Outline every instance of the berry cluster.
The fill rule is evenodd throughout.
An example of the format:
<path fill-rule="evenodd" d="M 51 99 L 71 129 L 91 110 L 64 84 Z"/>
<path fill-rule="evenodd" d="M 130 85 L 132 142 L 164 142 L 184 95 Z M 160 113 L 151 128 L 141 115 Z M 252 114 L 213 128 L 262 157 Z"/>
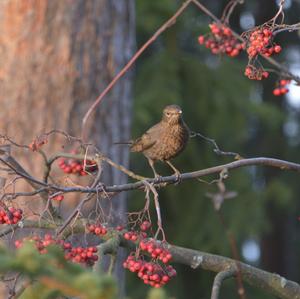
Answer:
<path fill-rule="evenodd" d="M 29 149 L 34 152 L 34 151 L 38 151 L 42 146 L 48 143 L 47 137 L 46 135 L 42 135 L 40 136 L 39 136 L 29 144 Z"/>
<path fill-rule="evenodd" d="M 137 275 L 144 283 L 154 287 L 158 288 L 164 285 L 169 282 L 172 277 L 176 276 L 176 270 L 170 265 L 167 266 L 161 265 L 155 262 L 148 262 L 140 258 L 138 258 L 133 255 L 129 255 L 127 259 L 123 264 L 123 267 L 127 269 L 132 272 L 137 273 Z"/>
<path fill-rule="evenodd" d="M 21 209 L 17 209 L 13 207 L 10 207 L 6 210 L 2 208 L 0 210 L 0 224 L 17 224 L 22 218 L 23 211 Z"/>
<path fill-rule="evenodd" d="M 126 240 L 129 240 L 134 242 L 138 240 L 139 236 L 139 234 L 137 232 L 133 231 L 127 231 L 129 232 L 125 232 L 123 235 Z"/>
<path fill-rule="evenodd" d="M 56 240 L 49 234 L 47 234 L 42 238 L 38 236 L 34 236 L 29 238 L 25 238 L 21 241 L 22 240 L 16 240 L 15 243 L 16 248 L 20 248 L 23 244 L 24 241 L 28 240 L 34 242 L 37 249 L 41 254 L 47 254 L 47 247 L 50 245 L 59 245 L 64 250 L 65 254 L 65 259 L 71 261 L 75 263 L 79 263 L 91 266 L 98 260 L 98 256 L 96 255 L 97 251 L 97 247 L 89 247 L 85 248 L 80 246 L 78 247 L 72 247 L 71 243 L 67 242 L 63 240 Z"/>
<path fill-rule="evenodd" d="M 93 172 L 97 170 L 97 166 L 96 162 L 88 160 L 85 160 L 85 164 L 83 160 L 77 160 L 73 159 L 61 158 L 58 163 L 59 167 L 63 170 L 64 173 L 70 173 L 77 174 L 81 176 L 84 176 L 88 174 L 87 172 Z"/>
<path fill-rule="evenodd" d="M 150 229 L 151 225 L 152 224 L 148 221 L 143 221 L 140 226 L 141 231 L 148 231 L 146 230 Z"/>
<path fill-rule="evenodd" d="M 96 247 L 85 247 L 87 248 L 81 247 L 73 247 L 73 249 L 70 245 L 70 248 L 65 254 L 65 259 L 77 263 L 85 264 L 91 266 L 98 260 L 97 249 Z M 71 245 L 72 244 L 68 243 L 67 244 Z M 65 248 L 66 243 L 64 247 Z"/>
<path fill-rule="evenodd" d="M 280 53 L 282 49 L 280 45 L 273 43 L 273 33 L 272 31 L 269 27 L 265 26 L 264 27 L 258 28 L 252 31 L 248 39 L 247 52 L 250 59 L 255 57 L 259 54 L 265 55 L 266 56 L 270 56 L 275 53 Z"/>
<path fill-rule="evenodd" d="M 269 73 L 260 68 L 256 68 L 255 66 L 248 64 L 245 69 L 245 71 L 244 73 L 249 79 L 254 80 L 261 80 L 269 77 Z"/>
<path fill-rule="evenodd" d="M 146 220 L 139 224 L 140 231 L 136 231 L 132 230 L 133 231 L 127 231 L 123 233 L 124 238 L 127 240 L 133 241 L 134 242 L 138 240 L 139 239 L 143 239 L 147 237 L 147 232 L 151 227 L 151 222 L 147 220 Z M 119 229 L 117 228 L 116 228 L 117 230 Z"/>
<path fill-rule="evenodd" d="M 290 83 L 290 80 L 285 79 L 281 79 L 277 84 L 277 87 L 273 90 L 273 94 L 276 96 L 280 96 L 285 94 L 289 91 L 286 87 L 286 85 Z"/>
<path fill-rule="evenodd" d="M 201 35 L 197 38 L 200 45 L 205 44 L 206 48 L 210 49 L 213 54 L 225 54 L 231 57 L 236 57 L 245 46 L 242 42 L 241 44 L 234 35 L 229 27 L 223 24 L 212 23 L 209 25 L 211 32 L 206 36 Z"/>
<path fill-rule="evenodd" d="M 166 249 L 162 247 L 160 243 L 159 243 L 154 240 L 151 240 L 147 241 L 142 241 L 140 242 L 140 246 L 141 250 L 148 252 L 152 258 L 161 260 L 164 264 L 167 264 L 172 258 L 172 256 L 170 252 Z"/>
<path fill-rule="evenodd" d="M 100 224 L 91 224 L 87 226 L 87 228 L 89 232 L 99 236 L 104 235 L 107 233 L 107 229 L 103 226 Z"/>

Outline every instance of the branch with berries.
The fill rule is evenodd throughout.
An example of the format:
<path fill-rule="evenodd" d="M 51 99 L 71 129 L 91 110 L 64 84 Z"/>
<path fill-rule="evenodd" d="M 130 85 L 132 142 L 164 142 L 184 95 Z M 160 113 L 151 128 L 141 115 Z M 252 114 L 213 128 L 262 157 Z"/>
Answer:
<path fill-rule="evenodd" d="M 151 224 L 147 223 L 143 223 L 134 230 L 128 230 L 123 227 L 105 227 L 99 223 L 90 223 L 86 225 L 79 220 L 77 220 L 73 227 L 76 232 L 96 235 L 100 243 L 96 246 L 89 246 L 85 247 L 79 246 L 74 247 L 67 239 L 70 235 L 66 235 L 62 238 L 57 238 L 48 233 L 41 237 L 37 235 L 15 241 L 15 246 L 20 249 L 29 241 L 34 245 L 37 251 L 41 254 L 46 254 L 51 247 L 56 244 L 64 253 L 65 260 L 75 263 L 84 264 L 89 267 L 96 266 L 105 254 L 115 254 L 119 246 L 129 249 L 129 255 L 123 264 L 124 268 L 135 274 L 146 284 L 156 287 L 160 287 L 166 284 L 176 276 L 176 271 L 172 265 L 177 263 L 187 265 L 194 269 L 200 269 L 217 273 L 212 290 L 212 298 L 216 298 L 222 282 L 225 278 L 235 277 L 239 271 L 243 280 L 252 286 L 257 287 L 280 298 L 287 299 L 300 299 L 300 286 L 295 282 L 289 280 L 277 274 L 264 271 L 257 268 L 226 257 L 172 245 L 149 237 L 149 232 L 151 229 Z M 36 221 L 35 224 L 36 228 L 50 229 L 46 222 L 42 222 L 40 226 Z M 24 222 L 24 227 L 34 227 L 34 222 Z M 0 235 L 12 233 L 4 230 L 1 230 Z M 19 226 L 14 229 L 22 228 Z"/>
<path fill-rule="evenodd" d="M 296 85 L 300 85 L 300 77 L 290 72 L 288 68 L 276 61 L 272 56 L 279 53 L 283 50 L 280 45 L 274 42 L 274 39 L 278 33 L 285 32 L 292 32 L 300 29 L 300 23 L 292 24 L 284 24 L 284 20 L 283 7 L 285 0 L 280 0 L 278 12 L 272 19 L 265 23 L 240 34 L 231 29 L 229 25 L 229 19 L 235 8 L 239 4 L 243 4 L 244 1 L 238 0 L 231 0 L 225 8 L 221 18 L 219 18 L 210 11 L 207 7 L 197 0 L 186 0 L 178 9 L 166 22 L 161 25 L 158 29 L 140 48 L 100 94 L 88 110 L 82 120 L 82 140 L 86 139 L 86 125 L 90 116 L 104 98 L 115 85 L 131 68 L 140 57 L 158 37 L 175 24 L 177 20 L 192 4 L 213 20 L 209 27 L 211 32 L 206 35 L 200 35 L 198 39 L 199 45 L 204 45 L 211 50 L 214 55 L 226 55 L 230 57 L 236 57 L 243 51 L 247 52 L 249 60 L 245 70 L 245 75 L 250 79 L 260 80 L 268 78 L 270 71 L 278 74 L 280 80 L 286 80 L 287 84 L 294 81 Z M 259 61 L 259 56 L 275 68 L 271 70 L 264 69 Z M 285 89 L 278 91 L 274 91 L 274 95 L 278 96 L 287 93 L 288 89 L 284 86 Z"/>
<path fill-rule="evenodd" d="M 57 153 L 48 158 L 43 152 L 46 174 L 43 180 L 38 179 L 26 171 L 17 160 L 12 157 L 10 151 L 10 146 L 16 146 L 15 142 L 1 147 L 0 156 L 0 161 L 6 168 L 7 173 L 14 178 L 8 185 L 12 184 L 16 178 L 27 181 L 35 190 L 30 192 L 7 192 L 4 184 L 1 197 L 0 222 L 7 225 L 0 233 L 1 238 L 19 229 L 27 228 L 52 230 L 54 234 L 34 235 L 21 240 L 16 240 L 15 244 L 16 248 L 21 248 L 23 243 L 27 241 L 32 241 L 41 254 L 47 253 L 47 247 L 51 245 L 58 245 L 65 253 L 65 258 L 73 262 L 90 266 L 98 263 L 99 254 L 97 247 L 91 246 L 84 247 L 80 246 L 74 246 L 67 240 L 69 236 L 80 233 L 91 234 L 105 240 L 121 235 L 123 241 L 133 242 L 138 244 L 124 262 L 124 267 L 135 274 L 146 283 L 154 287 L 159 287 L 169 282 L 177 274 L 170 261 L 181 261 L 181 251 L 177 252 L 177 247 L 171 246 L 167 243 L 162 226 L 158 196 L 156 189 L 165 187 L 171 184 L 178 184 L 190 179 L 199 179 L 204 176 L 216 174 L 220 177 L 215 182 L 219 184 L 226 178 L 231 170 L 249 166 L 266 166 L 279 168 L 285 170 L 300 172 L 300 164 L 272 158 L 251 158 L 245 159 L 235 153 L 221 151 L 213 139 L 204 137 L 214 145 L 216 153 L 233 156 L 238 160 L 226 164 L 192 172 L 181 174 L 179 182 L 177 175 L 155 178 L 145 178 L 136 182 L 121 185 L 107 186 L 101 183 L 101 163 L 107 162 L 110 166 L 124 172 L 130 177 L 136 179 L 140 177 L 104 156 L 98 150 L 94 156 L 74 149 L 71 153 Z M 93 221 L 80 216 L 84 204 L 92 199 L 95 195 L 99 197 L 106 196 L 112 198 L 116 194 L 132 190 L 142 190 L 145 194 L 145 208 L 141 211 L 128 213 L 128 223 L 122 226 L 110 227 L 104 215 L 100 213 Z M 72 192 L 86 194 L 64 222 L 56 214 L 52 214 L 54 218 L 47 219 L 42 215 L 38 221 L 27 220 L 22 210 L 9 205 L 13 202 L 18 202 L 18 198 L 40 195 L 44 200 L 47 196 L 47 203 L 56 201 L 59 205 L 64 199 L 65 195 Z M 55 162 L 66 176 L 91 176 L 92 184 L 85 186 L 66 187 L 53 182 L 49 183 L 47 178 L 51 176 L 52 167 Z M 149 212 L 151 197 L 152 193 L 157 213 L 157 225 L 156 230 Z M 247 281 L 239 262 L 235 261 L 234 267 L 234 276 L 239 276 Z M 222 280 L 222 274 L 216 277 L 213 294 L 217 294 Z M 36 151 L 41 151 L 47 142 L 43 143 L 31 150 L 34 155 Z M 284 291 L 275 291 L 267 286 L 272 292 L 281 294 L 282 298 L 287 298 Z M 191 265 L 194 258 L 186 261 Z M 45 204 L 45 211 L 49 208 L 49 204 Z M 216 272 L 228 271 L 222 268 Z M 162 240 L 157 239 L 161 233 Z"/>

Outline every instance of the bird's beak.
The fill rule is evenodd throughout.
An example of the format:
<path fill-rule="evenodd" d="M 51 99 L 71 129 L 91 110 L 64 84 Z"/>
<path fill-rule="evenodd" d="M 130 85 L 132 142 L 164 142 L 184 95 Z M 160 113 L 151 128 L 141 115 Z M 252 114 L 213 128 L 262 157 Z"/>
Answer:
<path fill-rule="evenodd" d="M 182 114 L 182 110 L 181 110 L 177 112 L 180 114 Z"/>

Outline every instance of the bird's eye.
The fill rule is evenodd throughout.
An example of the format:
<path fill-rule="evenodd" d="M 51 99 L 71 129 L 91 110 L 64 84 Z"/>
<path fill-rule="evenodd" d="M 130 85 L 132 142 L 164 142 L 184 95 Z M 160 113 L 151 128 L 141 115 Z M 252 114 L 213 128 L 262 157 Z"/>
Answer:
<path fill-rule="evenodd" d="M 169 116 L 170 116 L 170 112 L 166 112 L 166 115 Z"/>

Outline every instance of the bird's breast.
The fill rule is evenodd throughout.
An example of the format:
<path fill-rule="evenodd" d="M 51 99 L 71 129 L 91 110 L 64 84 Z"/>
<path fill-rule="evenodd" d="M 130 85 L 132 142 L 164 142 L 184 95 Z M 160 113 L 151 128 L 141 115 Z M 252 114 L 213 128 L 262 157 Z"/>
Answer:
<path fill-rule="evenodd" d="M 145 155 L 151 159 L 156 160 L 168 160 L 173 158 L 183 151 L 188 141 L 189 137 L 189 132 L 187 127 L 183 122 L 183 124 L 168 126 L 165 127 L 159 139 L 152 148 L 144 152 Z"/>

